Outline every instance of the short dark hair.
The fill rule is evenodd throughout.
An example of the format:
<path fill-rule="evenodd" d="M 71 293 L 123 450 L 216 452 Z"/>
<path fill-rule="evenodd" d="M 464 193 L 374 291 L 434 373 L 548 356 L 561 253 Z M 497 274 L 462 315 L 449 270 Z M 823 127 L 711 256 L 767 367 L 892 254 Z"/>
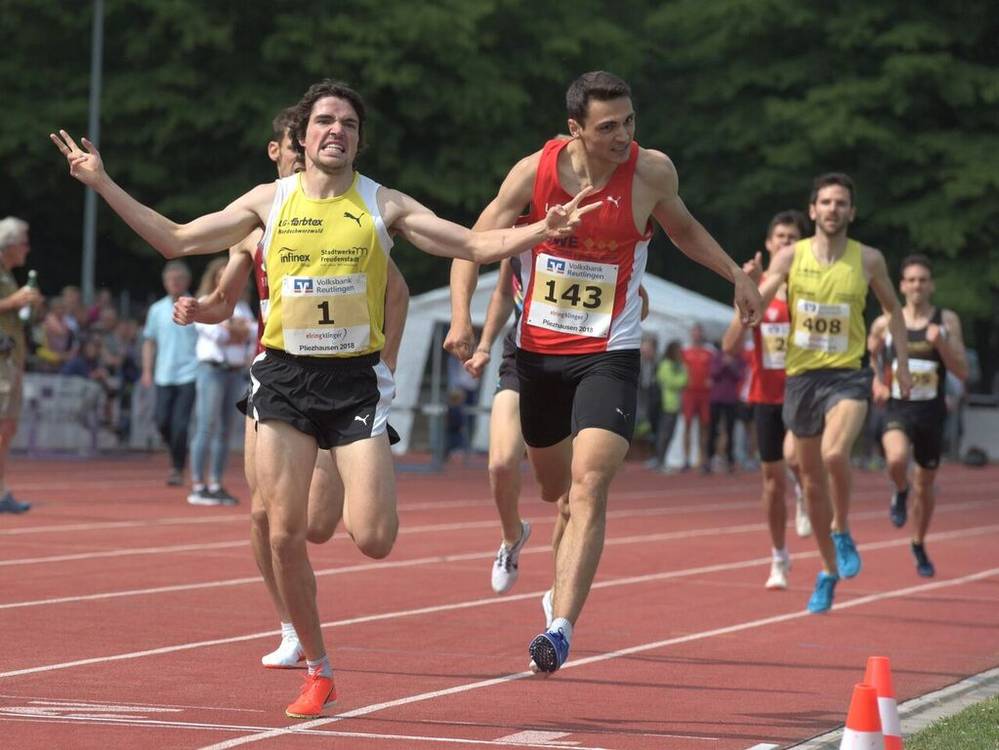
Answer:
<path fill-rule="evenodd" d="M 855 190 L 853 180 L 846 173 L 832 172 L 820 175 L 814 179 L 809 203 L 813 204 L 817 201 L 818 192 L 823 188 L 832 185 L 838 185 L 847 189 L 849 193 L 851 205 L 855 204 Z"/>
<path fill-rule="evenodd" d="M 300 144 L 305 137 L 308 121 L 315 103 L 320 100 L 327 97 L 335 97 L 345 100 L 351 104 L 357 114 L 359 122 L 358 130 L 359 140 L 358 150 L 364 147 L 364 128 L 366 116 L 366 110 L 363 100 L 359 94 L 345 83 L 332 79 L 325 79 L 310 86 L 301 99 L 293 108 L 294 116 L 291 132 L 294 147 L 300 154 L 304 155 L 304 147 Z"/>
<path fill-rule="evenodd" d="M 566 96 L 566 103 L 568 116 L 583 125 L 590 100 L 606 101 L 626 97 L 631 97 L 631 90 L 629 86 L 624 80 L 613 74 L 605 71 L 592 71 L 583 74 L 570 84 Z"/>
<path fill-rule="evenodd" d="M 296 109 L 293 105 L 280 111 L 272 120 L 272 135 L 271 140 L 280 144 L 285 136 L 293 127 L 295 123 L 295 113 Z"/>
<path fill-rule="evenodd" d="M 800 211 L 791 209 L 779 212 L 770 221 L 767 232 L 767 239 L 771 236 L 776 227 L 782 225 L 792 225 L 797 228 L 801 237 L 804 237 L 808 231 L 808 223 L 804 214 Z"/>
<path fill-rule="evenodd" d="M 900 266 L 900 276 L 904 276 L 905 270 L 910 266 L 916 265 L 924 267 L 932 275 L 933 270 L 932 263 L 926 255 L 922 254 L 910 254 L 903 259 Z"/>

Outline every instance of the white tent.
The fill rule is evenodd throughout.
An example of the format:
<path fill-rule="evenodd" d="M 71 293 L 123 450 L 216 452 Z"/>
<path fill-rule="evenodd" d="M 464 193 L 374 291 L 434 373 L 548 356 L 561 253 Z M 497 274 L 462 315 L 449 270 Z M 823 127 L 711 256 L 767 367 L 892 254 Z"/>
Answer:
<path fill-rule="evenodd" d="M 420 403 L 421 388 L 438 324 L 450 325 L 450 288 L 445 286 L 412 298 L 400 350 L 396 378 L 396 393 L 391 420 L 403 439 L 395 448 L 399 454 L 407 450 L 415 413 L 426 406 Z M 719 339 L 732 318 L 732 308 L 650 274 L 644 274 L 643 283 L 650 297 L 650 311 L 642 326 L 644 330 L 657 336 L 660 352 L 672 338 L 686 343 L 691 325 L 696 322 L 702 324 L 708 339 Z M 480 327 L 484 324 L 488 303 L 497 282 L 498 272 L 481 275 L 470 307 L 473 324 Z M 483 376 L 479 405 L 488 409 L 494 391 L 502 349 L 502 335 L 495 342 L 489 368 Z M 487 420 L 479 418 L 474 443 L 477 448 L 484 448 L 487 438 Z"/>

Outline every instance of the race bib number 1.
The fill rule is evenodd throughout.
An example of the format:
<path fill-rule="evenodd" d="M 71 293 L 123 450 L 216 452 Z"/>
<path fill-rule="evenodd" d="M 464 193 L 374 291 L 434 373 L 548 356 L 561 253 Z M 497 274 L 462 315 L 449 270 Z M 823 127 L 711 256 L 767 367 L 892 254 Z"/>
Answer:
<path fill-rule="evenodd" d="M 848 304 L 822 304 L 799 298 L 796 307 L 796 313 L 794 321 L 794 342 L 797 347 L 812 351 L 828 353 L 844 353 L 848 350 L 849 336 L 849 322 L 850 308 Z"/>
<path fill-rule="evenodd" d="M 777 370 L 783 370 L 786 366 L 786 356 L 790 325 L 787 321 L 776 323 L 760 323 L 760 329 L 762 348 L 762 364 L 764 369 Z"/>
<path fill-rule="evenodd" d="M 343 276 L 325 276 L 318 277 L 286 276 L 282 279 L 281 314 L 285 351 L 293 355 L 314 356 L 349 354 L 365 351 L 370 344 L 370 321 L 367 302 L 367 275 L 362 273 Z"/>
<path fill-rule="evenodd" d="M 531 325 L 563 333 L 600 338 L 606 337 L 609 332 L 614 304 L 618 269 L 616 265 L 560 258 L 542 253 L 536 259 L 532 294 L 527 322 Z"/>

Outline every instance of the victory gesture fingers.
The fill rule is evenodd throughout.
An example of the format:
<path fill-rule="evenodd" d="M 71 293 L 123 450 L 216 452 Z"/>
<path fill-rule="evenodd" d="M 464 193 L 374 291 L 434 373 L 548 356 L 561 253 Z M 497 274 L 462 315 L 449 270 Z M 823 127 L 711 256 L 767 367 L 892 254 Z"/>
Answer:
<path fill-rule="evenodd" d="M 59 150 L 66 158 L 70 168 L 70 174 L 84 184 L 90 186 L 95 185 L 105 174 L 101 157 L 96 147 L 85 138 L 81 138 L 83 149 L 79 147 L 71 136 L 64 130 L 60 130 L 58 134 L 50 133 L 50 138 Z"/>
<path fill-rule="evenodd" d="M 553 206 L 548 210 L 545 221 L 548 237 L 568 236 L 580 223 L 582 216 L 602 206 L 602 200 L 582 207 L 579 206 L 580 202 L 594 191 L 592 186 L 586 186 L 572 200 L 565 204 Z"/>

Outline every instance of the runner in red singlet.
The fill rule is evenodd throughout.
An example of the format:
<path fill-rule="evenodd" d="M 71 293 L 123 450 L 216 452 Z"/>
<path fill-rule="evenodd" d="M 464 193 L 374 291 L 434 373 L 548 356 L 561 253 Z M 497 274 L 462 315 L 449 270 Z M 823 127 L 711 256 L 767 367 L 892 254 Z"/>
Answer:
<path fill-rule="evenodd" d="M 772 565 L 765 587 L 772 590 L 787 588 L 790 563 L 786 542 L 787 511 L 785 504 L 786 482 L 786 464 L 797 477 L 793 435 L 786 430 L 782 417 L 785 383 L 785 355 L 790 327 L 790 320 L 785 287 L 781 288 L 767 307 L 760 324 L 752 328 L 754 343 L 749 401 L 753 405 L 755 426 L 763 481 L 762 500 L 772 544 Z M 792 245 L 806 233 L 807 225 L 803 213 L 793 210 L 779 212 L 771 221 L 765 242 L 769 258 L 785 247 Z M 747 329 L 736 315 L 723 337 L 722 346 L 727 351 L 735 351 Z M 796 527 L 801 537 L 811 533 L 799 483 L 795 480 L 797 501 Z M 762 254 L 758 253 L 744 268 L 752 277 L 762 280 Z"/>
<path fill-rule="evenodd" d="M 584 74 L 571 85 L 567 94 L 570 139 L 556 138 L 514 166 L 474 227 L 479 230 L 510 226 L 529 205 L 532 218 L 591 186 L 594 192 L 582 202 L 603 202 L 568 236 L 547 240 L 520 255 L 524 284 L 524 309 L 517 330 L 517 369 L 520 382 L 522 431 L 544 500 L 557 502 L 565 524 L 556 552 L 552 622 L 529 645 L 533 671 L 555 672 L 566 660 L 573 627 L 584 605 L 602 552 L 609 485 L 627 453 L 635 422 L 638 386 L 641 300 L 638 294 L 655 219 L 683 252 L 734 283 L 736 303 L 749 323 L 758 321 L 762 304 L 756 286 L 689 213 L 679 196 L 676 171 L 665 153 L 641 148 L 634 141 L 635 115 L 629 86 L 617 76 L 600 71 Z M 474 264 L 452 264 L 452 327 L 447 342 L 455 350 L 471 356 L 473 339 L 468 305 L 478 272 Z"/>

